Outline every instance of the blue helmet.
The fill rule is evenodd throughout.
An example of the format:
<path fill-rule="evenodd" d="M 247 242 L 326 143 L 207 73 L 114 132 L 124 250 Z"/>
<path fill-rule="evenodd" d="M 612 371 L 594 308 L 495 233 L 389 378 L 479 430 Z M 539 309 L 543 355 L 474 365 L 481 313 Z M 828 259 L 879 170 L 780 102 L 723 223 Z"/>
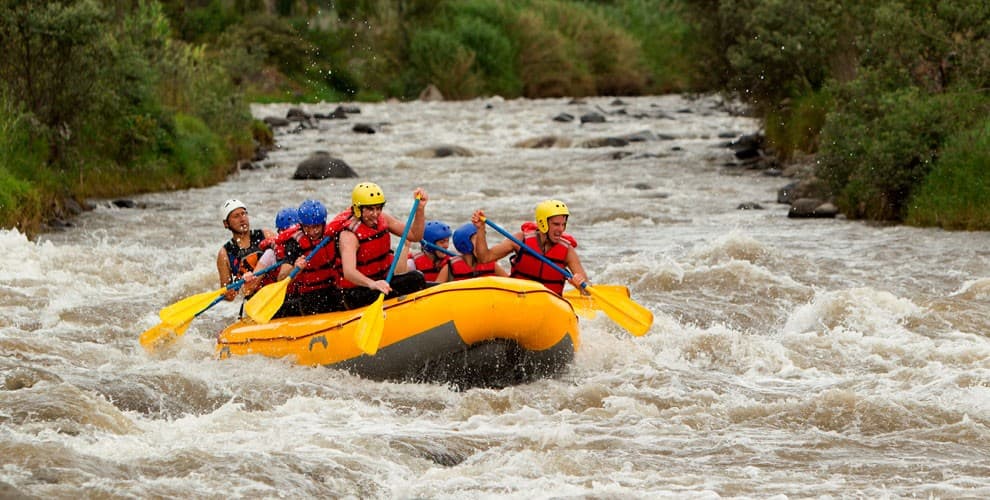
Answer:
<path fill-rule="evenodd" d="M 275 224 L 277 231 L 281 232 L 293 225 L 297 224 L 300 222 L 298 210 L 294 207 L 287 207 L 280 210 L 276 215 Z"/>
<path fill-rule="evenodd" d="M 474 246 L 470 238 L 477 232 L 477 228 L 471 223 L 466 223 L 455 230 L 452 237 L 455 248 L 462 254 L 473 254 Z"/>
<path fill-rule="evenodd" d="M 310 225 L 325 224 L 327 219 L 327 211 L 323 204 L 319 201 L 310 199 L 301 203 L 298 209 L 298 215 L 300 223 L 304 225 Z"/>
<path fill-rule="evenodd" d="M 452 233 L 450 227 L 442 222 L 436 220 L 426 221 L 423 239 L 426 242 L 435 244 L 437 241 L 450 238 Z"/>

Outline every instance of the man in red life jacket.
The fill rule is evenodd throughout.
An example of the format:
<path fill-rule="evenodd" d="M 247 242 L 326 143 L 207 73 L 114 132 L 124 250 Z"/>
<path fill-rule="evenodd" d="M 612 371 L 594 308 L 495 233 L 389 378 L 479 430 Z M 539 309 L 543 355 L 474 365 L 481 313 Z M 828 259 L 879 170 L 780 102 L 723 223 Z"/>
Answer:
<path fill-rule="evenodd" d="M 229 199 L 223 203 L 220 209 L 220 214 L 224 227 L 231 232 L 231 239 L 225 243 L 218 253 L 217 258 L 217 267 L 220 285 L 226 286 L 238 278 L 245 277 L 245 284 L 238 290 L 229 290 L 225 292 L 225 299 L 232 302 L 239 292 L 243 294 L 245 298 L 250 296 L 258 289 L 261 284 L 260 280 L 255 280 L 251 272 L 258 268 L 257 264 L 263 253 L 260 243 L 267 238 L 274 237 L 274 233 L 269 230 L 251 230 L 249 218 L 246 205 L 237 199 Z"/>
<path fill-rule="evenodd" d="M 449 263 L 441 269 L 436 280 L 438 282 L 455 281 L 483 276 L 510 276 L 496 261 L 484 263 L 479 263 L 475 254 L 474 238 L 478 229 L 471 223 L 466 223 L 453 232 L 452 238 L 456 249 L 461 255 L 450 259 Z"/>
<path fill-rule="evenodd" d="M 415 253 L 410 252 L 408 265 L 408 269 L 421 271 L 426 281 L 435 282 L 439 273 L 446 265 L 451 257 L 443 251 L 449 248 L 449 243 L 452 232 L 450 226 L 440 221 L 432 220 L 426 222 L 423 237 L 420 246 L 420 251 Z"/>
<path fill-rule="evenodd" d="M 535 209 L 536 230 L 525 230 L 529 227 L 524 223 L 523 230 L 514 234 L 516 238 L 560 267 L 571 272 L 572 277 L 569 281 L 576 288 L 580 289 L 580 285 L 587 280 L 585 272 L 573 245 L 564 236 L 570 211 L 560 200 L 547 200 L 538 204 Z M 475 254 L 480 262 L 494 262 L 514 252 L 511 262 L 511 277 L 534 280 L 542 283 L 549 289 L 558 294 L 562 294 L 566 278 L 550 266 L 521 248 L 511 240 L 507 239 L 490 248 L 487 243 L 483 210 L 477 210 L 472 217 L 472 223 L 478 229 L 475 239 Z"/>
<path fill-rule="evenodd" d="M 352 212 L 347 224 L 338 235 L 338 246 L 340 261 L 338 285 L 341 289 L 346 307 L 350 309 L 372 304 L 382 292 L 388 296 L 403 295 L 426 287 L 423 274 L 415 270 L 407 272 L 407 258 L 400 258 L 397 263 L 392 283 L 385 281 L 394 256 L 391 246 L 391 234 L 401 236 L 405 228 L 405 223 L 383 211 L 386 200 L 382 190 L 377 184 L 366 182 L 356 185 L 352 192 Z M 407 241 L 414 242 L 421 240 L 425 224 L 425 207 L 428 200 L 427 193 L 420 187 L 412 193 L 420 200 L 407 236 Z"/>
<path fill-rule="evenodd" d="M 295 266 L 301 269 L 288 287 L 284 304 L 274 317 L 306 315 L 342 310 L 343 306 L 339 289 L 335 285 L 337 277 L 337 256 L 333 240 L 336 236 L 336 227 L 332 224 L 327 224 L 327 211 L 323 204 L 316 200 L 306 200 L 298 207 L 299 229 L 293 237 L 287 239 L 284 244 L 285 257 L 278 274 L 278 280 L 285 279 Z M 325 237 L 331 237 L 331 242 L 325 245 L 307 261 L 306 257 Z"/>

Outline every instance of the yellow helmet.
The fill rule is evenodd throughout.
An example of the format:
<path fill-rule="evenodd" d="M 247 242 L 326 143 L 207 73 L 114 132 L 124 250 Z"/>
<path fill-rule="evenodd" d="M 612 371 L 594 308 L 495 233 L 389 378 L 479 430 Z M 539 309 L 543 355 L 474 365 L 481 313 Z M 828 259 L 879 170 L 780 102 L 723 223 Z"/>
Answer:
<path fill-rule="evenodd" d="M 361 217 L 361 207 L 369 205 L 380 205 L 386 202 L 382 189 L 375 183 L 366 182 L 356 185 L 352 191 L 352 208 L 355 217 Z"/>
<path fill-rule="evenodd" d="M 547 233 L 549 229 L 548 219 L 553 216 L 562 215 L 569 216 L 569 211 L 567 207 L 562 201 L 556 200 L 547 200 L 538 204 L 535 209 L 535 218 L 539 231 L 543 233 Z"/>

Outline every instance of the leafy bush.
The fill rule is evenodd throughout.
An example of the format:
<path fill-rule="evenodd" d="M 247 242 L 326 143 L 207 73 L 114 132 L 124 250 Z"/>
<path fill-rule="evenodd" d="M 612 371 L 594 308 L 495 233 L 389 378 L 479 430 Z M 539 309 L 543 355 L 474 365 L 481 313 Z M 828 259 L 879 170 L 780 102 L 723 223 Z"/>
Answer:
<path fill-rule="evenodd" d="M 948 138 L 936 164 L 910 201 L 906 223 L 922 226 L 937 226 L 947 229 L 980 230 L 990 230 L 990 172 L 987 168 L 990 164 L 990 120 L 985 120 L 976 127 L 963 131 Z"/>
<path fill-rule="evenodd" d="M 642 64 L 642 54 L 638 41 L 617 27 L 610 25 L 603 15 L 579 4 L 572 4 L 556 0 L 533 0 L 531 8 L 542 15 L 547 25 L 560 32 L 566 41 L 567 52 L 579 73 L 586 72 L 594 81 L 593 93 L 598 95 L 641 94 L 646 87 L 646 72 Z"/>
<path fill-rule="evenodd" d="M 475 58 L 474 52 L 462 44 L 455 34 L 436 29 L 431 29 L 418 32 L 413 36 L 410 46 L 410 65 L 422 86 L 432 82 L 447 97 L 455 99 L 470 98 L 476 95 L 480 84 L 477 77 L 472 71 Z"/>
<path fill-rule="evenodd" d="M 175 166 L 192 185 L 200 187 L 219 180 L 223 176 L 217 176 L 214 166 L 230 162 L 227 149 L 221 137 L 214 133 L 204 121 L 194 116 L 179 113 L 175 115 L 175 131 L 173 159 Z"/>
<path fill-rule="evenodd" d="M 44 162 L 47 152 L 47 143 L 31 131 L 31 118 L 15 106 L 12 99 L 0 92 L 0 227 L 13 227 L 17 225 L 35 226 L 40 223 L 41 211 L 41 188 L 46 184 L 50 184 L 52 180 L 43 178 L 45 170 L 38 167 Z"/>
<path fill-rule="evenodd" d="M 859 85 L 847 87 L 843 110 L 829 115 L 823 133 L 824 137 L 817 174 L 828 181 L 837 196 L 839 208 L 850 217 L 880 220 L 903 220 L 913 191 L 928 174 L 937 158 L 939 149 L 948 136 L 965 127 L 972 100 L 957 94 L 930 95 L 912 87 L 886 92 Z"/>
<path fill-rule="evenodd" d="M 620 26 L 638 41 L 642 49 L 644 66 L 648 69 L 647 91 L 661 93 L 689 90 L 696 86 L 697 70 L 693 65 L 699 56 L 693 52 L 702 44 L 691 41 L 691 26 L 687 21 L 684 2 L 676 0 L 627 0 L 603 4 L 595 4 L 603 14 Z"/>
<path fill-rule="evenodd" d="M 516 50 L 512 43 L 500 27 L 478 17 L 460 14 L 455 20 L 454 31 L 464 46 L 470 49 L 474 54 L 472 71 L 483 83 L 484 93 L 497 94 L 507 97 L 516 97 L 520 95 L 522 85 L 516 70 Z"/>
<path fill-rule="evenodd" d="M 790 159 L 798 152 L 814 152 L 818 150 L 820 135 L 828 113 L 834 109 L 834 100 L 830 91 L 822 90 L 805 94 L 785 101 L 780 105 L 768 111 L 764 119 L 764 130 L 769 143 L 780 158 Z"/>
<path fill-rule="evenodd" d="M 105 72 L 113 66 L 113 57 L 105 34 L 111 31 L 110 17 L 95 0 L 78 0 L 65 2 L 5 2 L 0 5 L 0 48 L 0 81 L 12 98 L 24 102 L 42 126 L 36 131 L 46 134 L 51 146 L 49 161 L 59 161 L 75 135 L 81 122 L 103 102 L 100 93 L 108 90 L 100 84 L 105 83 Z"/>
<path fill-rule="evenodd" d="M 594 80 L 586 68 L 577 64 L 570 53 L 570 43 L 562 33 L 549 27 L 543 16 L 534 11 L 525 11 L 520 13 L 512 27 L 514 38 L 519 46 L 518 65 L 523 95 L 530 97 L 555 97 L 591 95 L 594 91 Z"/>

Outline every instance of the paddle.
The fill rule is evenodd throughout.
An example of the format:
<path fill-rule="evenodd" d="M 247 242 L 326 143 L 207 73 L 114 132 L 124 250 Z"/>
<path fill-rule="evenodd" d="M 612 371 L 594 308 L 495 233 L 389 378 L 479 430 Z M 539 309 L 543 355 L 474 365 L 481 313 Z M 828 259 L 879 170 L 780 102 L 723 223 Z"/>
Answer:
<path fill-rule="evenodd" d="M 376 355 L 384 329 L 384 313 L 383 304 L 385 293 L 380 293 L 376 301 L 367 307 L 361 317 L 356 327 L 355 339 L 358 346 L 362 351 L 371 356 Z M 385 280 L 390 283 L 397 263 L 399 259 L 420 200 L 415 198 L 393 259 Z"/>
<path fill-rule="evenodd" d="M 630 297 L 604 289 L 599 290 L 585 282 L 580 286 L 593 296 L 596 304 L 612 320 L 635 336 L 642 336 L 649 330 L 653 321 L 653 314 L 647 309 L 635 302 Z M 573 274 L 557 265 L 490 220 L 484 218 L 485 223 L 512 241 L 521 248 L 545 263 L 568 279 L 572 278 Z"/>
<path fill-rule="evenodd" d="M 438 251 L 452 257 L 458 256 L 458 254 L 454 252 L 434 244 L 426 241 L 420 241 L 421 245 L 432 251 Z"/>
<path fill-rule="evenodd" d="M 245 303 L 244 312 L 256 322 L 263 324 L 268 323 L 271 319 L 283 305 L 288 285 L 302 269 L 295 265 L 287 278 L 268 285 L 256 292 L 253 297 Z M 306 263 L 333 238 L 326 235 L 314 249 L 305 257 Z"/>
<path fill-rule="evenodd" d="M 163 321 L 157 325 L 143 332 L 139 338 L 141 345 L 150 352 L 173 341 L 184 334 L 194 319 L 224 299 L 224 293 L 228 290 L 238 290 L 245 283 L 244 279 L 238 279 L 221 289 L 196 295 L 182 300 L 161 310 L 159 316 Z M 255 272 L 255 276 L 263 276 L 281 264 L 277 263 Z M 210 301 L 204 305 L 205 300 Z"/>
<path fill-rule="evenodd" d="M 170 344 L 185 333 L 194 318 L 190 318 L 180 325 L 176 326 L 163 322 L 143 332 L 139 338 L 139 342 L 149 353 L 153 352 L 160 347 Z M 194 317 L 204 312 L 215 304 L 223 300 L 223 295 L 220 295 L 208 306 L 194 315 Z"/>
<path fill-rule="evenodd" d="M 563 298 L 569 302 L 579 316 L 589 319 L 594 319 L 597 315 L 596 311 L 601 310 L 601 307 L 590 294 L 584 294 L 581 290 L 572 288 L 564 292 Z M 626 297 L 630 296 L 628 288 L 622 285 L 616 285 L 600 284 L 595 286 L 598 291 L 607 290 Z"/>
<path fill-rule="evenodd" d="M 174 325 L 179 325 L 197 316 L 201 312 L 218 302 L 215 299 L 222 296 L 226 291 L 239 289 L 244 283 L 244 279 L 239 279 L 217 290 L 201 293 L 179 301 L 160 310 L 159 316 L 163 323 Z M 254 273 L 258 277 L 268 273 L 281 264 L 277 263 L 260 270 Z"/>

